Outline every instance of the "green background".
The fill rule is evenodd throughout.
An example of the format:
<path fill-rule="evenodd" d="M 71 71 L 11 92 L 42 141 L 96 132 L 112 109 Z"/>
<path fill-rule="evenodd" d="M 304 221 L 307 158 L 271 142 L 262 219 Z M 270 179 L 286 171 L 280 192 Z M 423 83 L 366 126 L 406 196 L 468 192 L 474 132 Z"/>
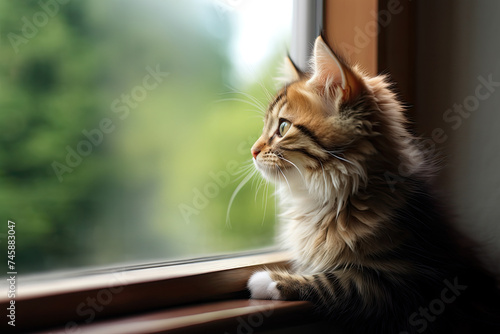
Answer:
<path fill-rule="evenodd" d="M 246 171 L 251 171 L 250 148 L 262 129 L 262 120 L 252 99 L 265 105 L 274 89 L 272 77 L 283 54 L 277 51 L 260 68 L 262 78 L 258 83 L 246 82 L 238 77 L 230 54 L 233 20 L 231 11 L 200 1 L 92 1 L 71 1 L 44 10 L 38 1 L 0 1 L 0 216 L 4 221 L 0 233 L 0 242 L 6 246 L 7 219 L 16 222 L 16 264 L 19 273 L 185 258 L 254 249 L 273 244 L 275 210 L 272 189 L 265 186 L 259 188 L 260 178 L 253 179 L 240 191 L 231 208 L 229 227 L 225 218 L 231 196 Z M 81 131 L 98 129 L 101 120 L 111 119 L 113 130 L 102 136 L 102 143 L 91 146 L 92 152 L 59 181 L 52 165 L 56 162 L 66 165 L 67 146 L 76 151 L 80 142 L 87 139 Z M 122 113 L 113 113 L 112 102 L 140 87 L 149 67 L 169 73 L 163 81 L 121 119 Z M 203 202 L 195 198 L 197 191 L 210 193 Z M 241 172 L 236 175 L 229 175 L 228 164 Z M 180 211 L 188 207 L 193 209 L 187 218 Z M 23 18 L 32 23 L 37 31 L 30 30 Z M 218 185 L 211 176 L 213 173 L 221 177 Z M 43 25 L 43 16 L 39 12 L 47 14 L 48 22 Z"/>

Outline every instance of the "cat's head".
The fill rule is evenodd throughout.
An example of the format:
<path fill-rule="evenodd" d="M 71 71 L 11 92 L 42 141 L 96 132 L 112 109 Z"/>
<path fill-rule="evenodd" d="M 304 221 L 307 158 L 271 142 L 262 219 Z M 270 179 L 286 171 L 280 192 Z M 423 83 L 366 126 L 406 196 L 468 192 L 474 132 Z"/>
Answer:
<path fill-rule="evenodd" d="M 331 50 L 320 36 L 315 43 L 311 66 L 311 73 L 301 73 L 289 59 L 285 63 L 288 75 L 288 81 L 270 104 L 265 115 L 263 133 L 251 149 L 255 165 L 265 178 L 282 185 L 290 189 L 304 187 L 311 193 L 326 193 L 327 188 L 334 188 L 338 191 L 344 191 L 346 196 L 366 185 L 370 166 L 387 170 L 402 164 L 413 164 L 404 152 L 410 137 L 404 126 L 405 120 L 400 103 L 396 99 L 384 77 L 370 77 L 363 73 L 356 67 L 351 67 Z"/>

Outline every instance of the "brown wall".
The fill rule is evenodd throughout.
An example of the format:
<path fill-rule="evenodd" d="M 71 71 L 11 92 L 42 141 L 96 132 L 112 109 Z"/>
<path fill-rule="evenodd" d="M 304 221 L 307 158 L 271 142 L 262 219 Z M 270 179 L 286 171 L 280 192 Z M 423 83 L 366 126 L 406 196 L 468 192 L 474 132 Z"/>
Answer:
<path fill-rule="evenodd" d="M 338 51 L 352 62 L 361 64 L 363 68 L 373 75 L 378 72 L 377 67 L 377 23 L 374 17 L 371 13 L 376 13 L 378 9 L 378 0 L 361 0 L 357 1 L 347 0 L 324 0 L 324 33 L 326 41 L 331 47 Z"/>
<path fill-rule="evenodd" d="M 328 44 L 345 56 L 352 63 L 358 63 L 371 75 L 382 73 L 389 74 L 401 94 L 402 99 L 408 104 L 414 104 L 415 77 L 414 73 L 415 53 L 415 5 L 408 1 L 384 0 L 324 0 L 324 33 Z"/>
<path fill-rule="evenodd" d="M 416 133 L 427 139 L 427 148 L 439 158 L 441 170 L 436 180 L 459 226 L 482 245 L 485 251 L 485 257 L 500 273 L 500 155 L 500 42 L 498 36 L 500 21 L 497 17 L 500 10 L 500 2 L 485 0 L 470 1 L 466 0 L 421 1 L 397 0 L 325 0 L 324 27 L 327 42 L 354 62 L 360 63 L 369 73 L 388 73 L 394 81 L 403 101 L 409 105 L 409 117 L 414 120 Z M 378 30 L 374 34 L 373 23 L 378 16 Z M 492 80 L 488 88 L 483 85 Z"/>
<path fill-rule="evenodd" d="M 492 267 L 500 273 L 500 90 L 500 21 L 498 17 L 500 2 L 485 0 L 418 1 L 418 35 L 416 70 L 416 117 L 418 133 L 430 139 L 428 147 L 442 156 L 441 169 L 437 182 L 456 216 L 457 223 L 483 246 L 485 253 L 484 259 L 489 259 Z M 490 80 L 494 82 L 486 87 L 482 82 Z M 442 135 L 432 136 L 439 131 Z"/>

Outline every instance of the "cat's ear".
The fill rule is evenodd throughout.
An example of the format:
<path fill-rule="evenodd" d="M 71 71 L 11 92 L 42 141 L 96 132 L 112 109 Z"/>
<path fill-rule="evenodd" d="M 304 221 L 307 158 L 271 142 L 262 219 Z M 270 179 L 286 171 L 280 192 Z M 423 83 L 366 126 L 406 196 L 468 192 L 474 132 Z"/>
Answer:
<path fill-rule="evenodd" d="M 334 89 L 339 86 L 341 87 L 344 92 L 343 96 L 345 101 L 353 99 L 359 95 L 363 86 L 357 75 L 338 57 L 334 53 L 325 42 L 320 35 L 315 41 L 314 50 L 312 61 L 313 69 L 313 74 L 307 83 L 316 88 L 326 91 Z"/>
<path fill-rule="evenodd" d="M 299 69 L 291 59 L 288 55 L 284 60 L 281 70 L 281 75 L 279 79 L 281 83 L 285 84 L 300 80 L 304 77 L 304 73 Z"/>

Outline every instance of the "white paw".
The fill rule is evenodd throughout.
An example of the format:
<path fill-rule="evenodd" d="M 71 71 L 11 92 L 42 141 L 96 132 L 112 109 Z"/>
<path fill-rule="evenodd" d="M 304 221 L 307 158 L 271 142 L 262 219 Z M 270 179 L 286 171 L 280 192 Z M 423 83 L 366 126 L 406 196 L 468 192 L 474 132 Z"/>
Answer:
<path fill-rule="evenodd" d="M 283 300 L 280 291 L 276 288 L 277 283 L 272 280 L 268 272 L 264 271 L 260 271 L 253 274 L 248 281 L 247 286 L 251 293 L 251 298 L 256 299 L 268 299 Z"/>

